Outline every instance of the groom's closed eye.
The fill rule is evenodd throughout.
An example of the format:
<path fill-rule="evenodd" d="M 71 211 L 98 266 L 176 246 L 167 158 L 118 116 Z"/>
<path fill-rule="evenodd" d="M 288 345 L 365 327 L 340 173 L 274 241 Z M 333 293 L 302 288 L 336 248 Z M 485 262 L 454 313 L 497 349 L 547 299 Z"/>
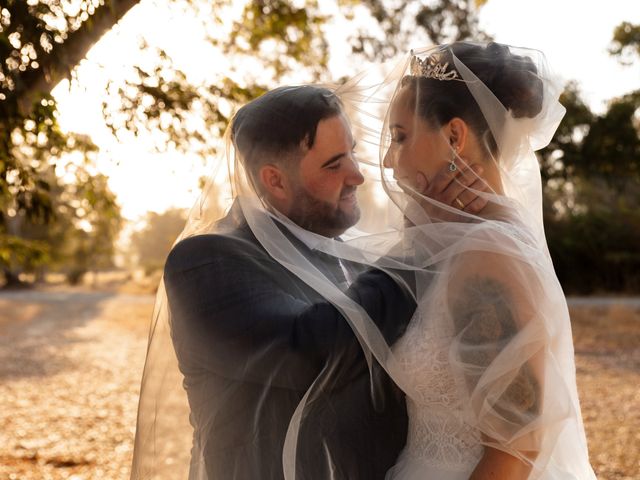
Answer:
<path fill-rule="evenodd" d="M 328 160 L 322 164 L 321 168 L 324 168 L 332 170 L 338 170 L 340 166 L 340 161 L 348 154 L 343 152 L 333 156 Z M 351 156 L 355 159 L 355 153 L 356 143 L 354 140 L 351 152 Z"/>
<path fill-rule="evenodd" d="M 322 164 L 322 168 L 330 169 L 331 170 L 335 170 L 339 169 L 340 165 L 340 160 L 346 155 L 343 153 L 337 155 L 330 158 L 329 160 Z"/>

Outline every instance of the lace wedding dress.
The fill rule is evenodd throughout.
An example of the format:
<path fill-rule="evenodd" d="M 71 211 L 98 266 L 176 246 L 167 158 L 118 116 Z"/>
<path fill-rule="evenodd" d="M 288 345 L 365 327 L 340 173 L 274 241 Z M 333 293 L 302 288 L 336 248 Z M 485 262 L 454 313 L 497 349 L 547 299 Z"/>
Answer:
<path fill-rule="evenodd" d="M 387 474 L 387 480 L 423 480 L 427 479 L 450 480 L 467 480 L 483 454 L 483 447 L 480 443 L 480 433 L 464 421 L 461 397 L 457 394 L 454 374 L 449 367 L 449 350 L 452 333 L 432 320 L 442 313 L 442 305 L 430 305 L 422 304 L 418 308 L 405 333 L 394 347 L 394 354 L 405 371 L 407 382 L 411 390 L 407 392 L 407 409 L 409 421 L 407 444 L 397 463 Z"/>

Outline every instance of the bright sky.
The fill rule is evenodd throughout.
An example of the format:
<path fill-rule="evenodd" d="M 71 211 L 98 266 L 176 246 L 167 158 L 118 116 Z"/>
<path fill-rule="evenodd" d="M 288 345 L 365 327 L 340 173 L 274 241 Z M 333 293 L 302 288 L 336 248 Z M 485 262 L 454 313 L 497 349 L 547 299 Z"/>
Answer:
<path fill-rule="evenodd" d="M 79 86 L 69 91 L 65 81 L 53 92 L 59 102 L 62 128 L 89 134 L 101 149 L 99 168 L 110 177 L 110 187 L 117 195 L 125 217 L 134 220 L 150 210 L 161 212 L 172 206 L 190 207 L 197 198 L 197 183 L 199 176 L 210 174 L 210 166 L 203 165 L 195 159 L 172 154 L 158 154 L 142 139 L 133 139 L 120 143 L 114 140 L 102 122 L 101 104 L 107 80 L 123 77 L 123 52 L 142 35 L 151 42 L 158 42 L 191 75 L 205 79 L 212 69 L 223 68 L 221 61 L 214 59 L 206 65 L 202 65 L 200 53 L 210 53 L 202 41 L 203 33 L 183 16 L 171 16 L 160 0 L 147 0 L 127 14 L 119 26 L 103 38 L 91 51 L 79 70 Z M 605 2 L 589 0 L 489 0 L 480 12 L 480 26 L 499 42 L 540 49 L 545 52 L 552 67 L 564 78 L 578 80 L 585 99 L 596 112 L 604 111 L 606 99 L 640 88 L 639 63 L 623 68 L 607 52 L 614 27 L 623 21 L 640 24 L 640 0 L 609 0 Z M 167 41 L 165 32 L 180 32 Z"/>
<path fill-rule="evenodd" d="M 640 24 L 640 1 L 636 0 L 489 0 L 480 13 L 480 25 L 482 29 L 493 35 L 496 41 L 508 44 L 539 49 L 545 53 L 552 68 L 566 80 L 578 80 L 584 98 L 594 110 L 600 113 L 605 110 L 605 100 L 640 88 L 640 62 L 628 67 L 623 67 L 607 53 L 615 27 L 624 21 Z"/>

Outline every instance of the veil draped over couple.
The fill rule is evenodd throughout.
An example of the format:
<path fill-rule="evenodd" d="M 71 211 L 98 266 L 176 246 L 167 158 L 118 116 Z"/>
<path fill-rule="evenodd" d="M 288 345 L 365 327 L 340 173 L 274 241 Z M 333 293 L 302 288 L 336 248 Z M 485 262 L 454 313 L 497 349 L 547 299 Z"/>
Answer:
<path fill-rule="evenodd" d="M 561 86 L 540 52 L 493 43 L 456 43 L 413 51 L 382 81 L 368 83 L 365 74 L 338 87 L 298 86 L 277 88 L 238 109 L 228 127 L 226 157 L 234 199 L 222 218 L 218 218 L 218 190 L 213 180 L 192 210 L 184 230 L 169 255 L 157 297 L 142 384 L 132 475 L 132 479 L 364 479 L 423 480 L 504 479 L 595 480 L 589 460 L 577 389 L 569 312 L 549 255 L 542 222 L 542 184 L 535 151 L 548 144 L 566 110 L 558 102 Z M 379 163 L 369 151 L 356 156 L 357 144 L 379 147 Z"/>

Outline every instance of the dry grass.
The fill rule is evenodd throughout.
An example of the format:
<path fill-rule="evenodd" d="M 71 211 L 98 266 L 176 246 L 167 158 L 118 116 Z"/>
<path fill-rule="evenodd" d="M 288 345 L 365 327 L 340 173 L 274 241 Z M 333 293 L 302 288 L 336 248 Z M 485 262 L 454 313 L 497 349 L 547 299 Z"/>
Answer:
<path fill-rule="evenodd" d="M 139 386 L 153 301 L 154 280 L 142 285 L 130 278 L 118 278 L 100 282 L 98 292 L 86 286 L 74 289 L 58 285 L 38 292 L 26 291 L 0 294 L 0 437 L 0 479 L 109 479 L 128 479 Z M 592 462 L 599 478 L 607 480 L 639 479 L 640 472 L 640 307 L 615 304 L 602 306 L 575 306 L 571 308 L 578 372 L 578 381 Z"/>
<path fill-rule="evenodd" d="M 640 307 L 613 304 L 609 306 L 589 307 L 575 307 L 571 309 L 577 365 L 578 384 L 592 463 L 600 479 L 631 480 L 640 478 Z"/>

